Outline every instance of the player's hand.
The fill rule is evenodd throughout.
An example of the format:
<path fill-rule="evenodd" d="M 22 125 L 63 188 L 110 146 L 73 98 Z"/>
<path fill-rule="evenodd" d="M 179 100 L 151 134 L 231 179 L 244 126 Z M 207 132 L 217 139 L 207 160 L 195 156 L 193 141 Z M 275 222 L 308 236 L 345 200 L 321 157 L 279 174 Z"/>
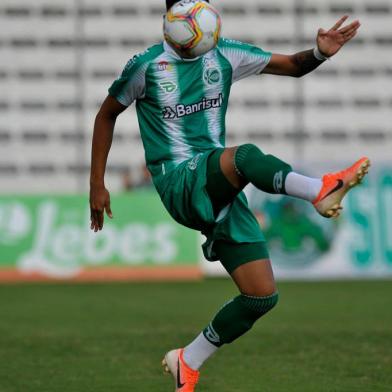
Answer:
<path fill-rule="evenodd" d="M 348 42 L 356 35 L 361 24 L 358 20 L 357 20 L 346 26 L 342 27 L 344 23 L 348 18 L 348 16 L 344 16 L 329 30 L 319 29 L 317 39 L 317 44 L 319 49 L 321 53 L 327 57 L 330 57 L 334 55 Z"/>
<path fill-rule="evenodd" d="M 90 189 L 90 200 L 91 222 L 91 229 L 95 232 L 101 231 L 103 227 L 104 221 L 104 212 L 106 211 L 107 216 L 112 220 L 113 216 L 110 205 L 110 195 L 107 189 L 103 186 L 96 186 L 92 185 Z"/>

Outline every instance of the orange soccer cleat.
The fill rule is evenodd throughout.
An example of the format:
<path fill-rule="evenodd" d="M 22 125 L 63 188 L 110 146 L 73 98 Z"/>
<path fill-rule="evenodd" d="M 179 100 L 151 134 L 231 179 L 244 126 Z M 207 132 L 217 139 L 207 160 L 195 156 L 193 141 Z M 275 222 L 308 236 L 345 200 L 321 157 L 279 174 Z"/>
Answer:
<path fill-rule="evenodd" d="M 370 165 L 370 161 L 367 157 L 363 157 L 350 167 L 340 172 L 327 174 L 322 178 L 323 185 L 318 197 L 312 202 L 317 211 L 323 216 L 329 218 L 338 217 L 343 208 L 341 204 L 342 201 L 347 192 L 352 188 L 360 184 L 365 176 L 368 172 Z"/>
<path fill-rule="evenodd" d="M 197 383 L 199 378 L 199 371 L 194 370 L 189 367 L 185 362 L 183 358 L 183 349 L 177 349 L 179 350 L 174 350 L 167 353 L 162 361 L 162 365 L 166 373 L 170 373 L 173 375 L 175 382 L 175 392 L 194 392 Z"/>

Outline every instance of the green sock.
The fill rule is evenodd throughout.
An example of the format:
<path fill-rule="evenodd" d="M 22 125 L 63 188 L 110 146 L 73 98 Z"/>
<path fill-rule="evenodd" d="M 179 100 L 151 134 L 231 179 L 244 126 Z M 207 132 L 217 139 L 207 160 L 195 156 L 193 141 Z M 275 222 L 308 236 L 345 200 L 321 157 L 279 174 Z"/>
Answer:
<path fill-rule="evenodd" d="M 203 332 L 204 335 L 209 342 L 218 347 L 232 342 L 250 330 L 255 322 L 261 317 L 272 309 L 278 303 L 278 292 L 272 295 L 265 297 L 252 297 L 244 295 L 240 295 L 224 305 L 217 314 L 209 325 Z"/>
<path fill-rule="evenodd" d="M 245 144 L 238 148 L 235 155 L 235 164 L 237 172 L 248 181 L 264 192 L 275 194 L 286 194 L 285 187 L 285 181 L 287 176 L 292 170 L 291 166 L 277 158 L 271 155 L 266 155 L 256 146 L 252 144 Z"/>

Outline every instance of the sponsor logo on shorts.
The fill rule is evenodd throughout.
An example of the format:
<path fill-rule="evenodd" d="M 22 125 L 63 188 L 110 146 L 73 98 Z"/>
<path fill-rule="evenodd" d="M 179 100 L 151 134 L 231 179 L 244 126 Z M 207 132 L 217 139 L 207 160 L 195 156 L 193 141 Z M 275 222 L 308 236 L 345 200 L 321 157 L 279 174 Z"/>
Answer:
<path fill-rule="evenodd" d="M 216 98 L 208 99 L 209 98 L 204 98 L 200 101 L 194 104 L 187 105 L 179 104 L 174 107 L 165 107 L 163 111 L 163 119 L 173 119 L 180 118 L 210 109 L 222 107 L 224 101 L 224 97 L 222 93 Z"/>

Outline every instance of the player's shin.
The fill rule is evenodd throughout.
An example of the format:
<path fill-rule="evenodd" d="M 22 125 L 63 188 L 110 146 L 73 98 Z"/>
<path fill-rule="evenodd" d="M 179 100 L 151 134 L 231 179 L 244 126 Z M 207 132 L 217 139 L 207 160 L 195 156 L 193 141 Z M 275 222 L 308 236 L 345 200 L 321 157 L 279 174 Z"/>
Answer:
<path fill-rule="evenodd" d="M 206 338 L 203 333 L 200 333 L 189 345 L 184 348 L 184 360 L 190 368 L 195 370 L 199 370 L 203 363 L 209 358 L 220 348 L 213 344 L 208 340 Z"/>
<path fill-rule="evenodd" d="M 243 177 L 259 189 L 265 192 L 275 194 L 285 194 L 312 202 L 318 195 L 322 186 L 322 180 L 303 176 L 293 172 L 290 165 L 271 155 L 266 155 L 256 146 L 252 144 L 246 144 L 238 147 L 235 156 L 235 166 L 239 175 Z"/>
<path fill-rule="evenodd" d="M 286 177 L 292 170 L 291 166 L 272 155 L 266 155 L 256 146 L 252 144 L 240 145 L 236 151 L 234 159 L 235 168 L 238 174 L 259 189 L 265 192 L 273 194 L 286 194 L 285 185 Z"/>
<path fill-rule="evenodd" d="M 203 332 L 188 346 L 184 349 L 184 359 L 189 366 L 196 370 L 221 346 L 232 342 L 250 330 L 256 321 L 276 306 L 278 299 L 278 293 L 275 293 L 270 296 L 264 297 L 253 297 L 244 295 L 240 295 L 227 303 L 221 308 L 212 321 Z"/>

